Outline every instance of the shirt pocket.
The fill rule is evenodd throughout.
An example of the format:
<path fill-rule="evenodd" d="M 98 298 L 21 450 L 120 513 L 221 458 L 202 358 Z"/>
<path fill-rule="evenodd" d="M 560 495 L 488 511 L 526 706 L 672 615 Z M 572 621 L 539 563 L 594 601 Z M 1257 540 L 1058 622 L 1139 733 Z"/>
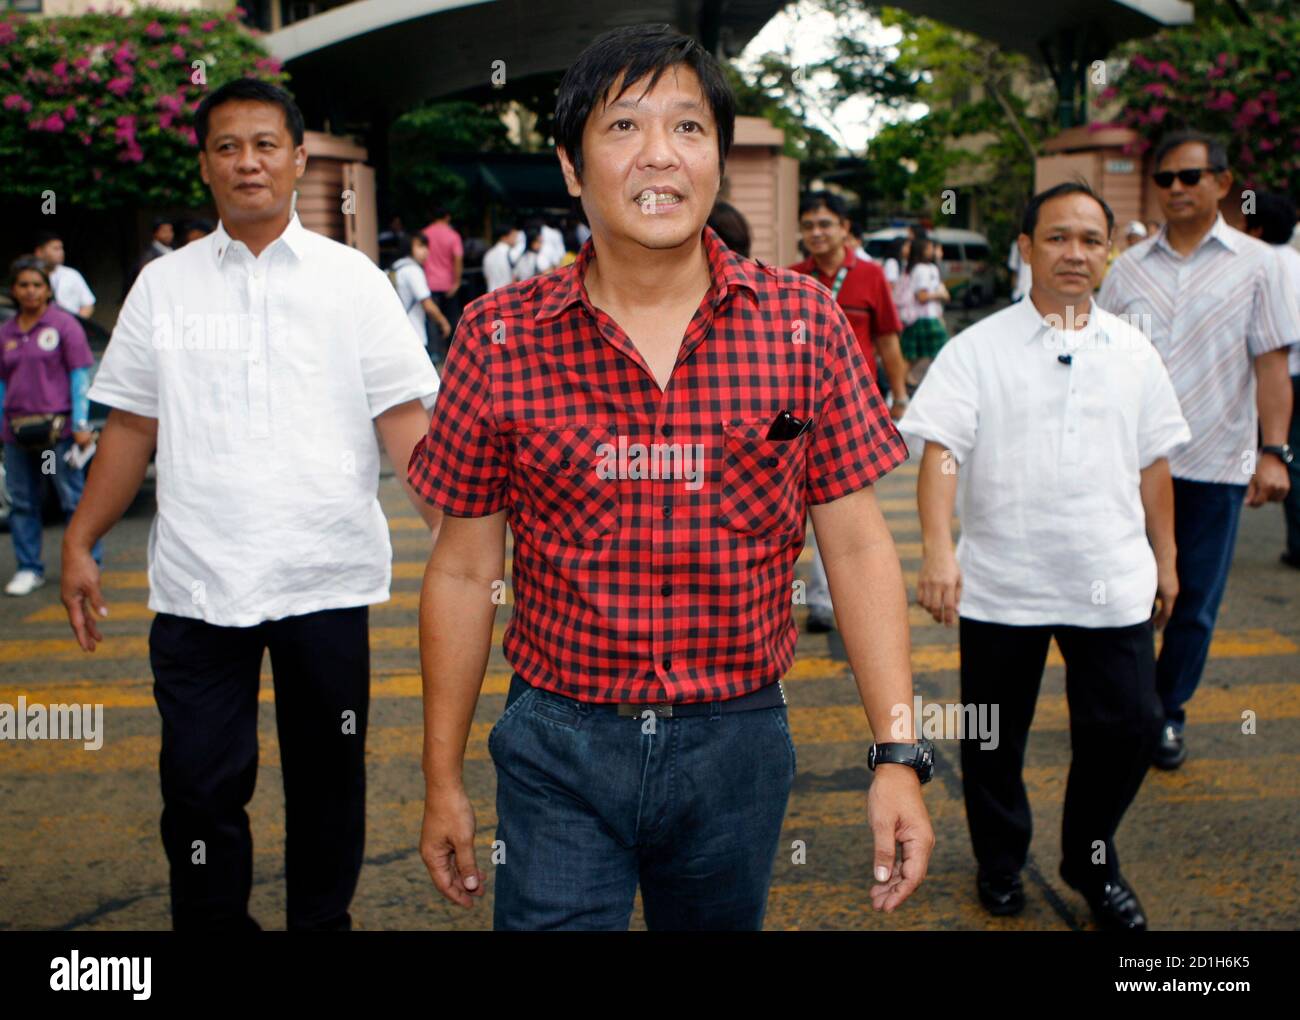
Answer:
<path fill-rule="evenodd" d="M 722 526 L 745 535 L 788 538 L 798 534 L 802 524 L 801 513 L 808 432 L 792 440 L 769 440 L 765 438 L 771 422 L 763 420 L 724 423 L 724 459 L 721 475 L 718 522 Z"/>
<path fill-rule="evenodd" d="M 516 432 L 515 479 L 520 526 L 526 531 L 587 545 L 619 530 L 621 503 L 619 479 L 600 469 L 608 460 L 607 451 L 618 444 L 614 427 L 604 424 L 577 423 Z"/>

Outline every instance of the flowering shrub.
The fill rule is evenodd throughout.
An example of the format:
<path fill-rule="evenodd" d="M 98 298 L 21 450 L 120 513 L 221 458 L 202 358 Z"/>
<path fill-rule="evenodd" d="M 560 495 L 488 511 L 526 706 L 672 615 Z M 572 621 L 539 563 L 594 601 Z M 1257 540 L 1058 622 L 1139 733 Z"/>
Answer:
<path fill-rule="evenodd" d="M 6 168 L 0 179 L 0 198 L 32 198 L 52 189 L 59 198 L 87 208 L 110 208 L 125 205 L 200 205 L 208 199 L 195 159 L 194 112 L 207 92 L 236 77 L 254 77 L 280 84 L 288 78 L 240 20 L 240 8 L 219 16 L 208 10 L 177 12 L 145 7 L 130 13 L 89 13 L 81 16 L 32 19 L 13 14 L 0 17 L 0 160 Z"/>
<path fill-rule="evenodd" d="M 1196 25 L 1165 31 L 1151 38 L 1136 41 L 1126 46 L 1127 67 L 1115 84 L 1100 94 L 1102 100 L 1120 98 L 1124 108 L 1117 121 L 1141 133 L 1140 151 L 1148 149 L 1166 132 L 1181 128 L 1205 131 L 1224 140 L 1235 175 L 1247 187 L 1300 193 L 1300 68 L 1295 57 L 1300 51 L 1300 19 L 1255 13 L 1252 26 L 1199 21 Z"/>

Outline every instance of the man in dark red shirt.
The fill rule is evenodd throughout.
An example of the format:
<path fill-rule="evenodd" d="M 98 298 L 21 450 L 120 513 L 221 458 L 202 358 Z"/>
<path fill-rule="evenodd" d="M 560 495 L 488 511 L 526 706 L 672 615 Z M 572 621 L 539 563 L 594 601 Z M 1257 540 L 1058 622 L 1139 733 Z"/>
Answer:
<path fill-rule="evenodd" d="M 627 928 L 639 883 L 648 928 L 760 928 L 796 760 L 781 683 L 796 650 L 790 593 L 809 506 L 840 603 L 849 659 L 874 733 L 889 734 L 894 706 L 911 704 L 906 600 L 900 565 L 870 484 L 906 457 L 841 310 L 807 278 L 740 258 L 706 228 L 734 129 L 734 102 L 716 60 L 694 41 L 663 26 L 635 26 L 602 35 L 569 68 L 557 98 L 556 145 L 569 192 L 582 201 L 593 234 L 573 265 L 487 294 L 468 306 L 447 362 L 431 429 L 408 465 L 412 487 L 447 513 L 425 575 L 421 604 L 426 796 L 420 853 L 442 895 L 468 908 L 485 889 L 474 851 L 475 817 L 462 780 L 464 752 L 487 661 L 504 568 L 505 527 L 514 535 L 514 609 L 503 648 L 515 671 L 504 712 L 487 738 L 498 779 L 494 924 L 497 928 Z M 879 746 L 867 808 L 875 836 L 873 906 L 892 911 L 923 879 L 934 838 L 920 794 L 931 750 L 908 733 Z"/>
<path fill-rule="evenodd" d="M 902 355 L 899 336 L 903 328 L 882 269 L 869 260 L 857 256 L 847 207 L 842 199 L 829 191 L 810 192 L 800 203 L 799 221 L 801 236 L 810 257 L 790 268 L 813 277 L 828 288 L 844 311 L 860 345 L 869 371 L 876 375 L 875 347 L 879 348 L 891 391 L 891 417 L 897 419 L 907 407 L 906 363 Z M 806 625 L 810 633 L 824 633 L 835 629 L 835 619 L 832 600 L 823 560 L 814 538 L 807 601 L 809 609 Z"/>
<path fill-rule="evenodd" d="M 889 284 L 882 269 L 873 262 L 858 255 L 846 204 L 843 199 L 831 192 L 820 191 L 808 194 L 801 200 L 799 215 L 800 234 L 810 257 L 790 267 L 795 271 L 812 276 L 829 289 L 844 311 L 863 352 L 869 371 L 876 377 L 876 352 L 878 348 L 891 389 L 891 414 L 894 419 L 900 417 L 907 404 L 906 363 L 901 353 L 900 338 L 902 327 Z"/>

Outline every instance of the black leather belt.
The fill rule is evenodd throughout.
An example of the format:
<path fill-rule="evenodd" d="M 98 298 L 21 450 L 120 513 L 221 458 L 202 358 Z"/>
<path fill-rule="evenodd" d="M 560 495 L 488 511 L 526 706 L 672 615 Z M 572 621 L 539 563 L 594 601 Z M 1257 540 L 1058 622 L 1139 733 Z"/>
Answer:
<path fill-rule="evenodd" d="M 564 699 L 584 711 L 614 713 L 624 717 L 644 718 L 644 712 L 651 711 L 659 718 L 703 716 L 776 707 L 786 704 L 783 686 L 780 680 L 757 690 L 731 699 L 706 702 L 674 703 L 668 702 L 633 702 L 599 703 L 583 701 L 540 688 L 548 697 Z M 516 673 L 512 676 L 511 687 L 507 705 L 531 686 Z"/>

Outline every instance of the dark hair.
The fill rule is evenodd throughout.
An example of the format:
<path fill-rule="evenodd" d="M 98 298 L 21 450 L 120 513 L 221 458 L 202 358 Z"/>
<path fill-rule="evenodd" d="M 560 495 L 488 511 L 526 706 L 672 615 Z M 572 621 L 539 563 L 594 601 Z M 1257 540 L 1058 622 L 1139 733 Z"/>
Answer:
<path fill-rule="evenodd" d="M 842 221 L 849 222 L 849 211 L 847 203 L 843 198 L 829 191 L 816 191 L 807 193 L 801 198 L 798 211 L 798 215 L 801 219 L 805 213 L 824 207 Z"/>
<path fill-rule="evenodd" d="M 205 150 L 209 127 L 209 120 L 212 110 L 229 101 L 240 100 L 256 101 L 277 105 L 283 110 L 286 124 L 295 146 L 303 144 L 305 126 L 303 116 L 292 96 L 284 90 L 270 83 L 251 78 L 242 78 L 229 81 L 205 97 L 194 114 L 194 125 L 199 151 Z"/>
<path fill-rule="evenodd" d="M 10 265 L 9 284 L 11 289 L 15 285 L 20 274 L 29 271 L 35 271 L 41 275 L 52 295 L 53 290 L 50 275 L 50 270 L 48 265 L 44 260 L 31 256 L 20 256 Z"/>
<path fill-rule="evenodd" d="M 731 204 L 720 200 L 715 203 L 708 219 L 708 225 L 717 233 L 728 248 L 745 257 L 750 256 L 751 242 L 750 231 L 745 217 Z"/>
<path fill-rule="evenodd" d="M 917 265 L 932 261 L 923 256 L 926 247 L 932 240 L 918 224 L 908 229 L 914 229 L 914 235 L 910 241 L 910 246 L 906 269 L 909 273 Z"/>
<path fill-rule="evenodd" d="M 903 250 L 910 242 L 910 238 L 906 236 L 895 239 L 890 245 L 889 252 L 890 256 L 901 264 L 903 259 Z"/>
<path fill-rule="evenodd" d="M 580 180 L 583 168 L 582 137 L 587 122 L 598 102 L 608 105 L 618 100 L 632 85 L 650 76 L 642 95 L 654 88 L 667 69 L 684 64 L 694 71 L 717 126 L 720 174 L 724 168 L 734 137 L 735 101 L 718 60 L 694 39 L 663 23 L 616 28 L 599 36 L 578 57 L 565 74 L 558 89 L 553 133 L 558 147 L 564 150 Z M 617 95 L 609 94 L 622 74 L 621 89 Z"/>
<path fill-rule="evenodd" d="M 434 207 L 430 218 L 430 222 L 436 222 L 450 216 L 450 210 L 444 205 L 439 205 Z"/>
<path fill-rule="evenodd" d="M 38 249 L 51 241 L 62 240 L 62 236 L 57 232 L 49 230 L 43 230 L 36 234 L 33 246 L 33 250 Z"/>
<path fill-rule="evenodd" d="M 196 218 L 185 223 L 183 233 L 187 233 L 193 230 L 200 230 L 207 234 L 212 233 L 215 228 L 214 224 L 209 220 L 205 218 Z"/>
<path fill-rule="evenodd" d="M 1270 245 L 1280 245 L 1289 243 L 1295 231 L 1297 220 L 1297 212 L 1295 204 L 1288 195 L 1270 192 L 1260 192 L 1255 195 L 1255 211 L 1246 215 L 1247 228 L 1251 230 L 1262 228 L 1261 239 Z M 1300 413 L 1300 409 L 1296 409 L 1296 413 Z"/>
<path fill-rule="evenodd" d="M 513 218 L 506 218 L 498 221 L 495 229 L 494 236 L 500 238 L 518 229 L 518 225 Z"/>
<path fill-rule="evenodd" d="M 1208 165 L 1215 173 L 1227 170 L 1229 166 L 1226 149 L 1222 142 L 1210 135 L 1201 132 L 1186 130 L 1179 130 L 1164 136 L 1153 152 L 1152 169 L 1158 171 L 1165 157 L 1176 148 L 1189 144 L 1201 144 L 1206 148 Z"/>
<path fill-rule="evenodd" d="M 408 234 L 404 234 L 399 237 L 398 249 L 404 256 L 413 257 L 414 252 L 414 248 L 417 243 L 424 244 L 427 248 L 428 240 L 420 231 L 414 231 Z"/>
<path fill-rule="evenodd" d="M 1060 183 L 1033 196 L 1027 205 L 1022 218 L 1021 231 L 1032 239 L 1038 220 L 1041 206 L 1048 201 L 1061 196 L 1071 194 L 1083 194 L 1097 202 L 1104 212 L 1107 224 L 1107 238 L 1113 232 L 1115 220 L 1113 212 L 1103 198 L 1099 195 L 1084 181 L 1078 180 Z"/>

